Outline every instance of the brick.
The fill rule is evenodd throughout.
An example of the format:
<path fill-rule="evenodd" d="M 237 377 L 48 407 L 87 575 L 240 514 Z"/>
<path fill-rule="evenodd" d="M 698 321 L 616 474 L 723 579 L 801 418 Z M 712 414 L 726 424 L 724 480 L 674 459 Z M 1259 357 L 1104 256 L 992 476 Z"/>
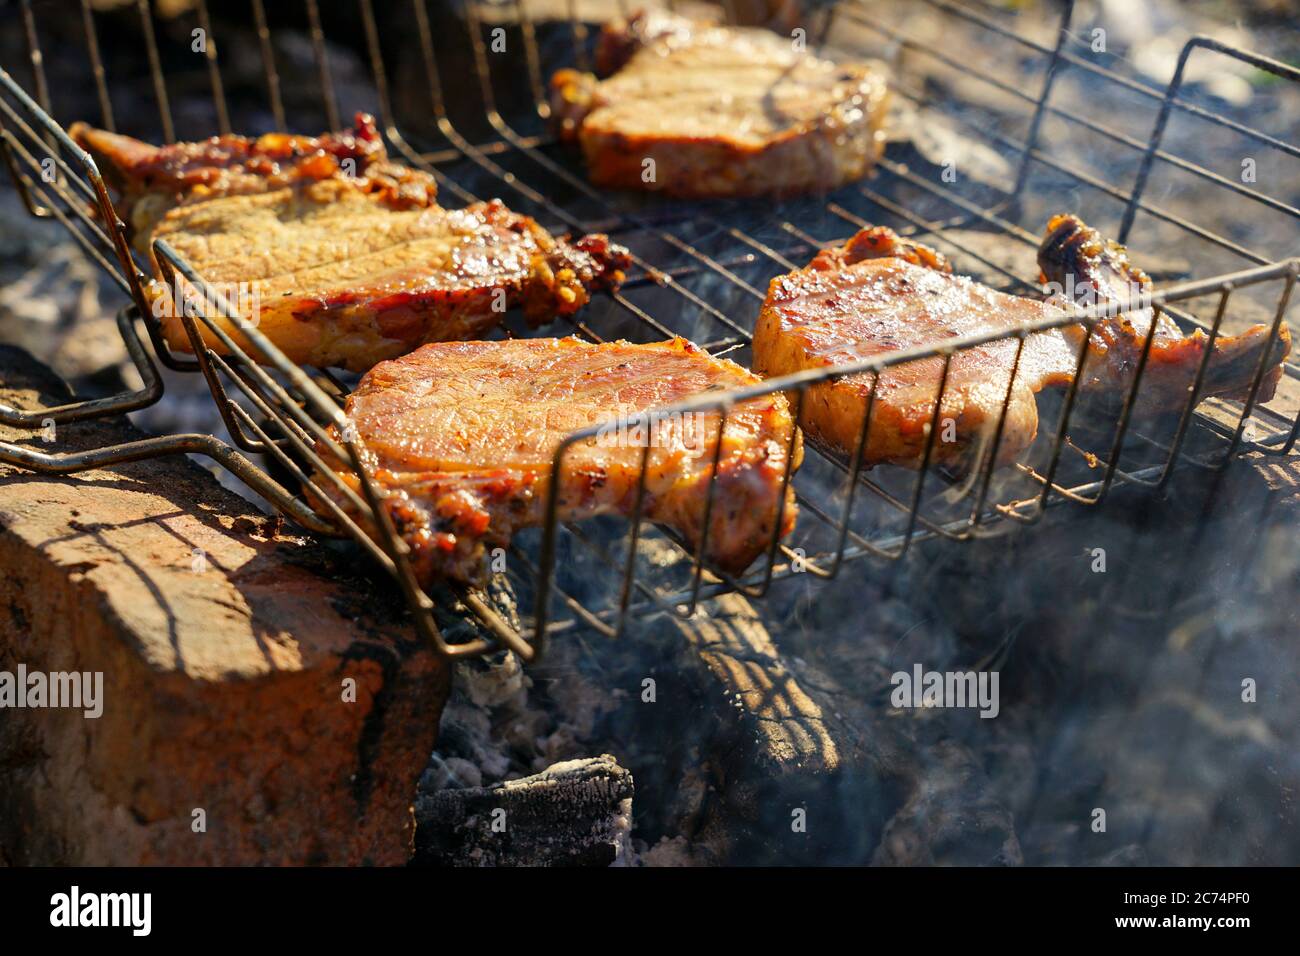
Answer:
<path fill-rule="evenodd" d="M 403 624 L 397 593 L 313 541 L 294 536 L 188 459 L 142 461 L 65 477 L 44 477 L 0 465 L 0 670 L 103 672 L 105 709 L 97 720 L 71 710 L 8 710 L 0 715 L 0 851 L 10 864 L 402 864 L 412 854 L 414 788 L 431 752 L 451 670 Z M 25 408 L 65 400 L 66 386 L 19 349 L 0 348 L 0 400 Z M 34 434 L 0 427 L 0 436 L 58 452 L 141 437 L 125 420 L 60 426 L 55 444 L 44 446 Z M 342 701 L 344 679 L 356 679 L 356 702 Z M 191 829 L 196 807 L 206 813 L 206 833 Z M 208 569 L 193 571 L 194 548 L 202 548 Z"/>

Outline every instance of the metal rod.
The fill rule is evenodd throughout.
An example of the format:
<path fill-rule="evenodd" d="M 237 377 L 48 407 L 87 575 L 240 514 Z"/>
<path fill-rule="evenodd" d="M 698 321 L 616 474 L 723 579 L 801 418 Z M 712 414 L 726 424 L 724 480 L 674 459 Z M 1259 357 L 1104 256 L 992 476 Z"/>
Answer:
<path fill-rule="evenodd" d="M 281 93 L 279 76 L 275 61 L 274 52 L 263 0 L 253 0 L 252 6 L 270 107 L 274 118 L 277 130 L 284 131 L 288 129 Z"/>
<path fill-rule="evenodd" d="M 149 0 L 136 0 L 153 86 L 165 143 L 175 143 L 175 133 L 169 99 L 158 50 Z"/>
<path fill-rule="evenodd" d="M 216 37 L 212 29 L 206 0 L 198 0 L 197 7 L 198 20 L 205 37 L 205 57 L 216 117 L 218 132 L 224 136 L 231 133 L 228 108 L 219 63 Z"/>

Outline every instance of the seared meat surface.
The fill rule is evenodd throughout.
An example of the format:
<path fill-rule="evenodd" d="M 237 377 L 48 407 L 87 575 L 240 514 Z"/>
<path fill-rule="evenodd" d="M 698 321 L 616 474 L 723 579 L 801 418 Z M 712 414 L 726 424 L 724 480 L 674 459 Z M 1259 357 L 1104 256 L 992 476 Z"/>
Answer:
<path fill-rule="evenodd" d="M 427 342 L 467 339 L 485 334 L 517 305 L 534 326 L 577 310 L 589 300 L 591 287 L 617 284 L 630 260 L 625 250 L 597 234 L 569 243 L 495 201 L 451 211 L 437 206 L 434 177 L 390 161 L 372 117 L 358 113 L 354 129 L 315 137 L 272 133 L 255 139 L 232 135 L 160 147 L 76 123 L 71 134 L 95 159 L 119 194 L 118 213 L 130 224 L 135 248 L 152 255 L 151 241 L 161 237 L 296 363 L 361 371 Z M 147 290 L 169 345 L 182 351 L 193 348 L 173 300 L 178 290 L 154 281 Z M 250 345 L 231 322 L 223 329 L 247 350 Z M 217 336 L 200 327 L 208 346 L 225 351 Z"/>
<path fill-rule="evenodd" d="M 396 209 L 421 208 L 435 204 L 436 182 L 431 175 L 390 161 L 372 116 L 358 112 L 353 129 L 314 136 L 273 133 L 254 138 L 237 135 L 216 136 L 199 142 L 182 142 L 161 147 L 76 122 L 68 131 L 75 142 L 90 153 L 108 184 L 119 193 L 117 208 L 138 250 L 146 253 L 153 229 L 168 211 L 183 204 L 226 196 L 264 193 L 298 183 L 339 178 Z"/>
<path fill-rule="evenodd" d="M 589 287 L 618 280 L 627 254 L 601 236 L 589 236 L 572 243 L 554 238 L 529 217 L 516 214 L 495 200 L 452 211 L 437 206 L 396 210 L 335 177 L 258 194 L 231 196 L 172 209 L 154 230 L 208 281 L 226 294 L 294 362 L 322 367 L 336 366 L 360 371 L 428 342 L 477 338 L 499 322 L 507 308 L 520 306 L 533 325 L 575 312 L 589 300 Z M 172 300 L 175 290 L 157 281 L 148 288 L 170 345 L 188 350 L 191 346 Z M 223 352 L 216 338 L 200 325 L 208 344 Z M 226 322 L 226 330 L 246 349 L 238 329 Z"/>
<path fill-rule="evenodd" d="M 792 38 L 759 29 L 718 27 L 658 12 L 606 28 L 597 51 L 598 68 L 616 69 L 608 80 L 570 70 L 559 70 L 551 80 L 552 108 L 563 138 L 580 144 L 592 182 L 605 187 L 654 191 L 682 197 L 722 197 L 827 190 L 865 175 L 880 155 L 887 93 L 882 73 L 866 63 L 834 63 L 797 48 Z"/>
<path fill-rule="evenodd" d="M 507 545 L 514 531 L 543 523 L 554 454 L 566 434 L 611 420 L 628 425 L 571 445 L 563 458 L 558 494 L 558 517 L 567 521 L 604 513 L 633 514 L 643 449 L 649 443 L 643 516 L 676 529 L 693 545 L 701 540 L 719 421 L 717 413 L 647 420 L 639 414 L 704 391 L 741 387 L 759 381 L 751 373 L 680 339 L 645 345 L 617 342 L 595 345 L 567 338 L 433 344 L 372 368 L 349 397 L 345 410 L 365 451 L 366 467 L 382 492 L 383 504 L 412 552 L 413 563 L 423 585 L 442 578 L 473 582 L 483 577 L 485 550 Z M 796 507 L 789 492 L 781 513 L 781 484 L 792 440 L 797 457 L 801 451 L 785 397 L 777 393 L 739 404 L 727 417 L 710 512 L 706 557 L 727 572 L 741 572 L 770 545 L 780 511 L 782 535 L 793 529 Z M 324 477 L 315 477 L 316 491 L 345 503 Z M 331 461 L 339 477 L 355 487 L 356 477 L 347 467 Z"/>
<path fill-rule="evenodd" d="M 1085 307 L 1103 303 L 1122 313 L 1094 327 L 1080 388 L 1090 395 L 1109 399 L 1112 406 L 1123 404 L 1153 322 L 1153 309 L 1139 300 L 1151 289 L 1151 279 L 1130 262 L 1127 251 L 1072 215 L 1058 215 L 1048 222 L 1046 237 L 1039 248 L 1038 261 L 1044 280 L 1054 285 L 1060 296 Z M 1238 335 L 1217 335 L 1199 396 L 1245 400 L 1262 361 L 1265 370 L 1256 399 L 1261 403 L 1273 398 L 1290 346 L 1290 334 L 1284 322 L 1271 342 L 1269 326 L 1257 325 Z M 1198 330 L 1186 336 L 1172 319 L 1160 312 L 1136 399 L 1138 414 L 1182 411 L 1210 337 Z M 1066 332 L 1077 343 L 1085 333 L 1081 327 Z"/>
<path fill-rule="evenodd" d="M 862 230 L 843 247 L 822 252 L 806 267 L 773 280 L 760 314 L 753 342 L 755 370 L 770 377 L 932 345 L 954 337 L 1004 329 L 1060 314 L 1056 304 L 1001 293 L 954 274 L 942 256 L 881 226 Z M 1026 339 L 1013 383 L 1019 337 L 1010 337 L 954 353 L 939 410 L 940 433 L 932 449 L 932 462 L 957 472 L 973 466 L 978 450 L 993 439 L 1005 402 L 1006 416 L 996 455 L 999 464 L 1011 461 L 1033 441 L 1039 423 L 1035 394 L 1045 388 L 1067 388 L 1075 376 L 1085 331 L 1080 325 L 1033 334 Z M 869 397 L 874 389 L 869 436 L 863 450 L 863 464 L 891 463 L 916 468 L 923 459 L 943 372 L 943 360 L 936 356 L 889 367 L 876 379 L 870 372 L 821 382 L 808 388 L 800 424 L 812 435 L 851 455 L 858 444 Z M 1045 273 L 1076 290 L 1093 287 L 1111 302 L 1133 283 L 1149 284 L 1117 246 L 1107 244 L 1074 217 L 1058 217 L 1052 221 L 1038 259 Z M 1098 322 L 1087 348 L 1079 394 L 1098 398 L 1103 407 L 1118 407 L 1131 386 L 1152 311 L 1137 309 Z M 1181 411 L 1208 341 L 1200 332 L 1186 337 L 1167 319 L 1160 320 L 1135 405 L 1139 416 Z M 1289 350 L 1289 335 L 1283 332 L 1270 349 L 1267 328 L 1259 325 L 1238 336 L 1221 335 L 1216 342 L 1200 396 L 1242 397 L 1261 359 L 1277 367 Z M 1268 374 L 1259 400 L 1270 398 L 1279 369 Z"/>
<path fill-rule="evenodd" d="M 888 228 L 878 227 L 857 233 L 844 247 L 819 254 L 808 267 L 773 279 L 761 311 L 753 342 L 755 370 L 768 377 L 831 366 L 932 344 L 954 337 L 996 328 L 1012 328 L 1050 314 L 1044 303 L 1005 294 L 953 274 L 939 253 L 899 238 Z M 869 395 L 875 389 L 869 436 L 862 454 L 865 465 L 888 463 L 919 467 L 926 445 L 943 370 L 943 359 L 933 356 L 888 368 L 875 384 L 871 374 L 821 381 L 807 389 L 800 424 L 812 435 L 851 455 L 857 446 Z M 1018 341 L 1012 338 L 957 352 L 949 369 L 940 416 L 955 421 L 956 441 L 935 443 L 931 459 L 938 465 L 958 468 L 982 436 L 992 436 L 1005 399 Z M 1067 384 L 1077 355 L 1061 335 L 1046 333 L 1028 339 L 1008 405 L 998 460 L 1008 462 L 1034 439 L 1038 421 L 1034 392 L 1047 385 Z"/>

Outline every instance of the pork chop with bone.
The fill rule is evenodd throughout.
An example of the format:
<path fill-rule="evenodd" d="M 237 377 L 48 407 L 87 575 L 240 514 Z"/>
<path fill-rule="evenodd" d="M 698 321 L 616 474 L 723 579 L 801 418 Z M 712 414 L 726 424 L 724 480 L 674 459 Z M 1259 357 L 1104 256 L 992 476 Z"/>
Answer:
<path fill-rule="evenodd" d="M 115 204 L 137 251 L 147 254 L 154 228 L 169 211 L 179 206 L 227 196 L 259 194 L 305 182 L 339 179 L 376 198 L 392 209 L 426 208 L 435 205 L 438 184 L 431 174 L 391 161 L 372 115 L 356 113 L 353 128 L 314 136 L 272 132 L 255 138 L 230 133 L 198 141 L 178 142 L 159 147 L 133 138 L 78 122 L 69 127 L 69 136 L 92 156 L 108 184 L 119 194 Z"/>
<path fill-rule="evenodd" d="M 232 135 L 160 147 L 78 124 L 73 134 L 104 168 L 107 180 L 119 191 L 118 214 L 133 225 L 134 245 L 151 255 L 157 279 L 168 276 L 151 243 L 162 238 L 204 279 L 235 305 L 242 319 L 232 322 L 180 281 L 178 291 L 256 359 L 265 360 L 243 332 L 251 323 L 296 364 L 363 370 L 428 342 L 470 339 L 485 335 L 516 305 L 534 326 L 577 312 L 596 288 L 617 285 L 630 261 L 627 251 L 596 234 L 568 242 L 494 200 L 450 211 L 437 205 L 435 183 L 429 174 L 390 161 L 371 119 L 359 113 L 355 130 L 316 137 L 271 134 L 255 139 Z M 178 283 L 155 281 L 145 290 L 169 346 L 186 352 L 194 349 L 176 302 Z M 204 323 L 196 323 L 203 343 L 221 354 L 228 348 Z"/>
<path fill-rule="evenodd" d="M 607 79 L 569 69 L 558 71 L 551 80 L 551 108 L 562 139 L 580 145 L 591 181 L 602 187 L 660 192 L 689 199 L 826 191 L 868 174 L 882 150 L 887 88 L 881 67 L 863 62 L 833 62 L 810 53 L 790 37 L 760 29 L 716 26 L 662 12 L 642 13 L 605 27 L 597 49 L 597 68 L 613 72 Z"/>
<path fill-rule="evenodd" d="M 797 515 L 791 487 L 783 487 L 786 468 L 797 468 L 803 451 L 785 398 L 779 392 L 740 402 L 728 412 L 720 443 L 718 412 L 655 417 L 651 411 L 703 392 L 757 384 L 757 377 L 729 360 L 715 358 L 682 338 L 647 345 L 622 342 L 591 344 L 570 338 L 432 344 L 372 369 L 348 398 L 345 411 L 388 515 L 409 547 L 415 572 L 424 587 L 441 578 L 471 583 L 484 578 L 486 550 L 507 545 L 519 529 L 542 525 L 552 484 L 557 481 L 557 521 L 571 521 L 601 514 L 634 515 L 641 462 L 646 455 L 642 516 L 677 530 L 693 550 L 706 538 L 705 559 L 728 573 L 740 573 L 772 544 L 773 534 L 788 535 Z M 603 423 L 613 425 L 567 447 L 558 479 L 552 472 L 554 455 L 568 434 Z M 321 444 L 318 449 L 340 481 L 357 489 L 356 473 Z M 353 510 L 325 475 L 317 475 L 314 490 Z"/>
<path fill-rule="evenodd" d="M 971 468 L 979 450 L 998 438 L 996 464 L 1010 463 L 1033 442 L 1038 426 L 1037 392 L 1068 388 L 1085 356 L 1078 393 L 1114 414 L 1131 388 L 1152 321 L 1157 323 L 1133 410 L 1138 417 L 1182 411 L 1209 343 L 1203 332 L 1185 335 L 1166 315 L 1157 319 L 1142 297 L 1151 280 L 1133 266 L 1121 246 L 1107 242 L 1075 216 L 1052 218 L 1037 258 L 1045 277 L 1080 297 L 1082 306 L 1109 302 L 1116 314 L 1099 319 L 1090 337 L 1079 323 L 1027 336 L 1017 365 L 1018 327 L 1061 314 L 1062 300 L 1037 300 L 996 291 L 968 277 L 956 276 L 942 254 L 882 227 L 864 228 L 842 246 L 824 250 L 806 267 L 773 279 L 758 319 L 753 344 L 755 370 L 768 377 L 847 364 L 989 331 L 1005 331 L 1008 336 L 954 352 L 944 383 L 942 357 L 935 355 L 896 364 L 881 370 L 829 378 L 808 387 L 799 423 L 810 435 L 851 456 L 860 446 L 864 466 L 889 463 L 917 469 L 923 461 L 933 422 L 952 423 L 931 445 L 931 462 L 955 473 Z M 1215 339 L 1197 401 L 1212 396 L 1243 399 L 1262 364 L 1264 370 L 1257 401 L 1271 399 L 1290 345 L 1290 331 L 1260 325 Z M 866 441 L 860 439 L 869 403 L 871 416 Z M 1005 405 L 1005 419 L 1000 437 L 995 433 Z"/>

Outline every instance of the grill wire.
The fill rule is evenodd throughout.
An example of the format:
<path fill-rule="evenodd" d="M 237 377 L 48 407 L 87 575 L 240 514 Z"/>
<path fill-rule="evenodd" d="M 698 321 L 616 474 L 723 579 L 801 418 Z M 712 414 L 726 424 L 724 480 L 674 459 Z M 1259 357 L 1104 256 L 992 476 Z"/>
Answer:
<path fill-rule="evenodd" d="M 802 574 L 829 579 L 858 559 L 898 560 L 918 541 L 961 541 L 1035 523 L 1056 503 L 1096 506 L 1117 486 L 1164 490 L 1176 467 L 1214 470 L 1241 453 L 1288 454 L 1300 433 L 1300 415 L 1284 415 L 1255 401 L 1266 368 L 1261 360 L 1245 402 L 1198 401 L 1208 362 L 1201 362 L 1187 403 L 1170 434 L 1149 434 L 1129 421 L 1157 324 L 1150 332 L 1120 413 L 1101 430 L 1075 422 L 1077 374 L 1028 455 L 1010 469 L 993 467 L 1027 334 L 1080 321 L 1087 329 L 1079 361 L 1105 311 L 1100 306 L 1008 331 L 973 336 L 666 406 L 662 414 L 703 412 L 719 416 L 718 443 L 736 403 L 780 390 L 791 393 L 796 415 L 811 384 L 856 373 L 875 381 L 887 367 L 928 358 L 943 362 L 920 470 L 861 465 L 876 389 L 870 390 L 854 455 L 815 445 L 800 473 L 783 475 L 799 503 L 799 525 L 788 542 L 773 536 L 756 570 L 732 577 L 703 561 L 716 488 L 710 478 L 702 539 L 692 551 L 675 533 L 642 520 L 647 442 L 631 520 L 558 521 L 553 480 L 544 525 L 511 545 L 510 576 L 534 615 L 517 629 L 475 590 L 456 593 L 495 638 L 449 645 L 433 620 L 433 600 L 419 588 L 402 542 L 363 467 L 361 443 L 333 438 L 328 426 L 345 429 L 346 378 L 297 367 L 251 325 L 238 326 L 264 363 L 257 362 L 219 324 L 239 314 L 163 240 L 153 248 L 169 286 L 178 275 L 200 294 L 181 315 L 196 357 L 173 355 L 148 309 L 142 264 L 133 258 L 95 165 L 52 118 L 35 9 L 21 4 L 34 96 L 0 70 L 0 141 L 8 168 L 31 215 L 59 220 L 132 299 L 117 320 L 143 389 L 32 412 L 0 406 L 0 422 L 30 428 L 135 410 L 158 400 L 163 391 L 153 356 L 169 369 L 202 373 L 236 447 L 209 435 L 172 435 L 72 454 L 44 454 L 24 445 L 0 443 L 0 459 L 39 471 L 64 473 L 163 454 L 203 453 L 223 465 L 304 529 L 354 540 L 400 587 L 418 632 L 448 656 L 476 655 L 504 645 L 534 660 L 548 635 L 582 626 L 615 636 L 629 616 L 662 613 L 691 616 L 702 601 L 733 590 L 761 598 L 776 581 Z M 979 34 L 988 45 L 1037 64 L 1040 86 L 1033 94 L 879 18 L 871 3 L 848 0 L 814 9 L 807 32 L 841 54 L 885 51 L 894 63 L 893 94 L 917 110 L 936 108 L 906 67 L 919 59 L 1021 104 L 1019 136 L 1009 135 L 961 107 L 942 113 L 966 138 L 1010 158 L 1015 173 L 1007 183 L 945 181 L 891 151 L 872 178 L 821 197 L 783 203 L 684 203 L 605 194 L 589 186 L 574 162 L 547 134 L 544 77 L 561 66 L 589 66 L 592 35 L 569 2 L 567 22 L 533 22 L 527 2 L 466 2 L 455 16 L 411 2 L 423 99 L 393 81 L 390 37 L 382 35 L 371 0 L 358 0 L 377 116 L 394 155 L 435 175 L 444 206 L 497 197 L 553 228 L 605 232 L 633 250 L 635 267 L 620 291 L 600 294 L 572 321 L 572 332 L 590 341 L 656 341 L 678 333 L 742 362 L 766 282 L 871 223 L 942 244 L 1014 292 L 1038 289 L 971 237 L 983 233 L 1020 252 L 1037 248 L 1025 211 L 1059 186 L 1122 204 L 1119 241 L 1165 229 L 1208 248 L 1215 276 L 1166 286 L 1152 297 L 1152 307 L 1213 342 L 1232 317 L 1242 289 L 1268 293 L 1271 342 L 1283 327 L 1300 260 L 1283 256 L 1296 247 L 1259 251 L 1146 198 L 1151 179 L 1170 170 L 1294 222 L 1300 209 L 1258 187 L 1231 179 L 1165 146 L 1171 121 L 1189 116 L 1287 160 L 1300 159 L 1300 147 L 1190 101 L 1183 88 L 1192 57 L 1230 57 L 1288 82 L 1300 81 L 1294 67 L 1205 38 L 1188 41 L 1169 86 L 1160 92 L 1078 51 L 1068 2 L 1050 44 L 1017 31 L 1014 18 L 947 0 L 923 0 L 935 13 Z M 1019 340 L 1002 412 L 978 471 L 958 485 L 930 467 L 953 356 L 1001 338 Z M 1152 133 L 1145 141 L 1057 103 L 1052 94 L 1068 70 L 1157 108 Z M 1138 163 L 1132 188 L 1122 189 L 1054 148 L 1049 123 L 1086 133 L 1099 150 Z M 335 129 L 341 113 L 318 3 L 302 0 L 321 115 Z M 263 0 L 252 1 L 269 113 L 278 129 L 310 130 L 292 123 Z M 167 79 L 148 0 L 136 4 L 163 139 L 176 139 Z M 89 0 L 82 1 L 87 56 L 106 129 L 115 129 L 111 92 Z M 232 131 L 215 37 L 203 51 L 218 133 Z M 314 509 L 300 490 L 314 471 L 332 481 L 350 509 L 319 497 Z M 318 443 L 355 470 L 357 492 L 332 474 L 314 449 Z M 488 38 L 505 22 L 523 51 L 504 57 L 490 50 Z M 554 455 L 553 475 L 565 468 L 570 448 L 600 431 L 597 425 L 568 436 Z M 450 50 L 468 44 L 472 81 L 447 68 Z M 671 544 L 679 559 L 648 561 L 643 547 L 650 536 Z M 268 455 L 293 482 L 287 487 L 246 455 Z M 212 38 L 208 4 L 197 0 L 195 22 Z M 1300 366 L 1286 362 L 1284 388 L 1300 376 Z M 206 347 L 199 323 L 229 354 Z"/>

